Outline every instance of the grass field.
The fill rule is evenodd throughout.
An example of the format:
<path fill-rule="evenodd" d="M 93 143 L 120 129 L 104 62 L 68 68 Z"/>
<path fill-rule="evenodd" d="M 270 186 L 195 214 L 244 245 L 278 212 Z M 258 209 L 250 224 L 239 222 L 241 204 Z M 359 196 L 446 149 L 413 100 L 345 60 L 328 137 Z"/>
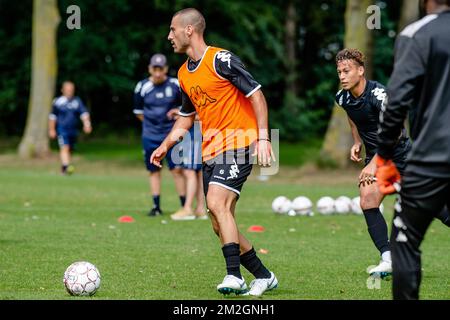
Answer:
<path fill-rule="evenodd" d="M 56 153 L 51 160 L 20 161 L 12 154 L 0 154 L 0 299 L 224 299 L 215 288 L 225 275 L 224 261 L 218 240 L 212 231 L 209 221 L 170 221 L 169 214 L 178 208 L 178 199 L 169 173 L 165 170 L 162 197 L 163 217 L 151 218 L 145 216 L 152 202 L 148 195 L 148 184 L 138 145 L 126 145 L 100 148 L 93 142 L 80 147 L 80 154 L 75 158 L 76 174 L 70 177 L 60 176 Z M 368 289 L 366 267 L 378 263 L 378 257 L 367 232 L 363 216 L 354 215 L 299 217 L 278 216 L 271 212 L 271 202 L 278 194 L 290 197 L 305 195 L 315 202 L 321 196 L 358 195 L 354 180 L 357 171 L 339 171 L 317 172 L 307 165 L 302 168 L 282 166 L 278 175 L 265 182 L 258 181 L 255 171 L 246 184 L 237 208 L 237 219 L 240 229 L 253 243 L 256 250 L 266 249 L 269 253 L 260 255 L 265 264 L 276 273 L 280 283 L 279 288 L 265 295 L 262 299 L 391 299 L 391 282 L 383 281 L 379 289 Z M 450 299 L 450 245 L 448 229 L 435 220 L 431 226 L 423 246 L 423 275 L 421 299 Z M 72 298 L 65 292 L 61 278 L 67 266 L 78 260 L 90 261 L 99 268 L 102 278 L 101 288 L 93 298 Z M 247 228 L 255 223 L 266 228 L 265 233 L 248 233 Z M 392 197 L 385 200 L 386 216 L 390 223 L 393 201 Z M 134 223 L 122 224 L 117 219 L 123 215 L 130 215 L 136 219 Z M 251 274 L 243 270 L 247 283 L 252 280 Z M 294 152 L 292 145 L 286 154 Z M 283 165 L 283 152 L 280 160 Z"/>

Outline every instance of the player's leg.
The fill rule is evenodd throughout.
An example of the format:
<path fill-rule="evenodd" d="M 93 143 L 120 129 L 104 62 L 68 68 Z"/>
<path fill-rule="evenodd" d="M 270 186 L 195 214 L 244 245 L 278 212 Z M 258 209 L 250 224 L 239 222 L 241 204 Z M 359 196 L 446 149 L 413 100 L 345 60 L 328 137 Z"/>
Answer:
<path fill-rule="evenodd" d="M 253 248 L 251 244 L 238 230 L 238 238 L 239 248 L 240 254 L 248 252 L 249 250 Z M 219 223 L 214 213 L 210 210 L 209 210 L 211 217 L 211 221 L 213 229 L 215 233 L 219 238 L 222 244 L 224 244 L 224 241 L 221 236 Z M 231 212 L 233 216 L 234 218 L 234 214 L 235 206 L 237 201 L 234 201 L 231 206 L 230 212 Z"/>
<path fill-rule="evenodd" d="M 419 248 L 426 232 L 435 215 L 435 213 L 443 208 L 450 197 L 450 190 L 449 181 L 420 176 L 410 173 L 406 173 L 402 180 L 402 189 L 399 196 L 397 197 L 391 235 L 391 242 L 393 265 L 393 299 L 418 299 L 421 279 L 421 252 Z"/>
<path fill-rule="evenodd" d="M 75 149 L 75 147 L 77 140 L 77 136 L 75 133 L 68 136 L 69 150 L 69 154 L 68 152 L 69 157 L 68 162 L 69 160 L 69 164 L 67 167 L 66 171 L 68 174 L 72 174 L 75 172 L 75 168 L 73 164 L 72 163 L 72 156 Z"/>
<path fill-rule="evenodd" d="M 173 177 L 175 183 L 175 187 L 178 195 L 179 195 L 180 205 L 184 206 L 186 198 L 186 188 L 185 179 L 183 174 L 183 170 L 181 167 L 177 167 L 170 170 L 170 171 Z"/>
<path fill-rule="evenodd" d="M 252 162 L 250 158 L 250 152 L 248 148 L 233 151 L 233 152 L 225 154 L 225 163 L 215 165 L 212 176 L 209 182 L 209 190 L 207 194 L 207 206 L 211 211 L 213 219 L 217 222 L 219 234 L 224 248 L 230 241 L 234 241 L 234 253 L 237 254 L 236 261 L 240 262 L 241 257 L 244 257 L 244 266 L 248 268 L 257 278 L 252 282 L 252 287 L 249 293 L 255 295 L 261 295 L 266 291 L 276 287 L 277 281 L 273 273 L 267 270 L 258 257 L 251 244 L 238 230 L 235 220 L 235 208 L 241 189 L 252 169 Z M 225 193 L 233 195 L 230 202 L 222 202 L 222 208 L 216 205 L 221 203 L 217 200 L 224 198 L 220 193 Z M 217 212 L 225 212 L 225 215 L 217 215 Z"/>
<path fill-rule="evenodd" d="M 183 207 L 170 216 L 174 220 L 191 220 L 195 219 L 192 208 L 197 189 L 197 176 L 194 170 L 184 168 L 182 171 L 186 184 L 185 188 L 186 192 L 185 202 Z"/>
<path fill-rule="evenodd" d="M 239 236 L 236 223 L 231 209 L 237 195 L 232 191 L 220 186 L 213 184 L 215 185 L 210 185 L 206 199 L 209 210 L 214 219 L 217 223 L 222 244 L 233 243 L 239 244 Z"/>
<path fill-rule="evenodd" d="M 67 144 L 66 144 L 60 147 L 60 157 L 62 168 L 62 173 L 66 173 L 66 170 L 67 168 L 70 164 L 71 159 L 70 154 L 70 146 Z"/>
<path fill-rule="evenodd" d="M 207 219 L 208 217 L 205 211 L 205 197 L 203 191 L 203 185 L 202 162 L 202 158 L 201 149 L 202 139 L 200 134 L 196 137 L 194 134 L 194 138 L 195 139 L 191 140 L 190 149 L 190 155 L 189 162 L 190 168 L 194 170 L 196 175 L 197 183 L 196 200 L 196 207 L 194 213 L 197 219 Z"/>
<path fill-rule="evenodd" d="M 193 209 L 194 200 L 196 195 L 197 187 L 197 176 L 195 171 L 192 165 L 191 148 L 191 143 L 190 134 L 187 134 L 184 139 L 183 142 L 176 146 L 177 149 L 174 148 L 175 151 L 171 151 L 169 162 L 169 166 L 171 165 L 170 161 L 182 160 L 178 158 L 182 152 L 182 159 L 183 173 L 185 184 L 185 199 L 184 204 L 178 211 L 171 215 L 172 220 L 192 220 L 196 218 L 193 213 Z M 172 156 L 174 152 L 179 152 L 178 157 L 174 158 Z"/>
<path fill-rule="evenodd" d="M 259 258 L 254 248 L 248 239 L 239 231 L 240 259 L 241 265 L 245 267 L 255 278 L 250 284 L 249 288 L 250 288 L 249 294 L 252 295 L 258 296 L 262 295 L 265 291 L 269 291 L 276 288 L 278 285 L 278 281 L 274 273 L 268 270 Z M 231 210 L 234 217 L 237 200 L 233 204 Z"/>
<path fill-rule="evenodd" d="M 372 268 L 368 271 L 371 274 L 376 274 L 383 278 L 389 276 L 392 272 L 392 263 L 389 242 L 387 224 L 379 208 L 384 197 L 379 190 L 376 183 L 361 185 L 360 188 L 360 203 L 366 222 L 369 234 L 375 246 L 381 254 L 381 261 L 376 267 Z"/>
<path fill-rule="evenodd" d="M 207 219 L 207 216 L 205 208 L 205 199 L 203 191 L 203 177 L 201 168 L 199 168 L 201 169 L 196 171 L 197 186 L 196 197 L 196 206 L 194 214 L 195 215 L 197 219 Z"/>
<path fill-rule="evenodd" d="M 175 183 L 175 187 L 177 192 L 179 196 L 180 202 L 181 207 L 183 207 L 185 203 L 186 197 L 186 181 L 183 172 L 182 151 L 181 144 L 177 144 L 167 151 L 166 160 L 168 164 L 169 169 L 173 177 Z"/>
<path fill-rule="evenodd" d="M 67 169 L 69 166 L 71 161 L 70 146 L 69 135 L 63 132 L 59 132 L 58 135 L 59 154 L 60 158 L 61 166 L 61 173 L 64 174 L 68 174 Z"/>
<path fill-rule="evenodd" d="M 150 162 L 150 157 L 153 151 L 157 148 L 159 144 L 148 139 L 143 137 L 142 142 L 144 153 L 144 162 L 147 170 L 149 174 L 149 179 L 150 193 L 152 196 L 153 202 L 153 206 L 147 215 L 152 216 L 160 215 L 163 213 L 161 209 L 160 202 L 161 174 L 160 169 L 151 163 Z"/>
<path fill-rule="evenodd" d="M 210 184 L 207 191 L 206 200 L 214 230 L 219 237 L 222 245 L 222 251 L 225 259 L 227 274 L 222 283 L 217 286 L 218 291 L 224 294 L 228 294 L 232 292 L 239 294 L 245 293 L 247 289 L 246 283 L 242 277 L 240 270 L 240 257 L 239 234 L 235 220 L 231 210 L 233 203 L 237 197 L 236 193 L 221 186 L 214 184 Z"/>
<path fill-rule="evenodd" d="M 184 208 L 192 214 L 193 210 L 194 200 L 196 196 L 197 190 L 197 175 L 195 171 L 196 170 L 188 169 L 184 169 L 183 172 L 186 182 L 186 199 L 185 203 Z"/>
<path fill-rule="evenodd" d="M 153 202 L 153 206 L 148 215 L 151 216 L 161 215 L 162 213 L 161 207 L 160 204 L 161 198 L 160 194 L 161 182 L 161 171 L 155 168 L 153 171 L 149 170 L 149 178 L 150 192 L 152 196 Z"/>

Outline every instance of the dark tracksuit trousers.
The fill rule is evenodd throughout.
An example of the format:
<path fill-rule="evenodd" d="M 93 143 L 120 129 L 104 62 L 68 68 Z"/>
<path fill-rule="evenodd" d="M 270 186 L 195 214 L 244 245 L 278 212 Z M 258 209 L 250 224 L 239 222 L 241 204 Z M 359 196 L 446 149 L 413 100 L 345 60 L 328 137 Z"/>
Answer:
<path fill-rule="evenodd" d="M 427 230 L 435 216 L 443 209 L 446 204 L 450 209 L 450 178 L 435 178 L 422 176 L 414 172 L 406 171 L 402 179 L 402 188 L 397 198 L 391 234 L 391 250 L 393 265 L 393 299 L 418 299 L 419 288 L 421 280 L 421 255 L 420 246 Z"/>

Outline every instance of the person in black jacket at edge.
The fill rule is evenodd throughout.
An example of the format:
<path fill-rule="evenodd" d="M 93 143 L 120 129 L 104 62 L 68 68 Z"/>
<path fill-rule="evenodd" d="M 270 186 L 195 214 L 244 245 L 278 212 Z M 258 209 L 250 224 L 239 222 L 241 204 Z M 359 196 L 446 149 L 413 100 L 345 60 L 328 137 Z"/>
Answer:
<path fill-rule="evenodd" d="M 382 107 L 380 117 L 378 154 L 376 159 L 377 169 L 376 177 L 381 192 L 385 194 L 399 192 L 396 202 L 391 235 L 391 245 L 393 276 L 393 299 L 418 299 L 421 279 L 421 256 L 420 245 L 428 228 L 434 217 L 450 206 L 450 0 L 421 0 L 421 7 L 426 10 L 427 16 L 408 26 L 401 32 L 396 40 L 394 69 L 387 87 L 388 99 Z M 392 160 L 393 152 L 408 112 L 412 115 L 410 132 L 413 144 L 401 182 L 399 173 Z"/>

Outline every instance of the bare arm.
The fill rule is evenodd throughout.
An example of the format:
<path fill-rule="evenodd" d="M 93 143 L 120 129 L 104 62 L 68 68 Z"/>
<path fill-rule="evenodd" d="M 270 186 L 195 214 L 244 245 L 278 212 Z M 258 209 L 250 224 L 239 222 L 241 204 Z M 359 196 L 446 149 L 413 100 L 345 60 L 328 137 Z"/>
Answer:
<path fill-rule="evenodd" d="M 81 119 L 83 123 L 83 130 L 86 134 L 90 134 L 92 131 L 92 127 L 91 123 L 90 116 L 88 113 L 84 113 L 81 117 Z"/>
<path fill-rule="evenodd" d="M 349 118 L 348 119 L 351 129 L 351 131 L 354 142 L 354 144 L 362 144 L 362 141 L 360 137 L 356 126 L 354 122 Z"/>
<path fill-rule="evenodd" d="M 49 127 L 49 137 L 52 139 L 56 138 L 56 119 L 49 119 L 49 123 L 48 121 Z"/>
<path fill-rule="evenodd" d="M 254 155 L 258 154 L 258 163 L 263 166 L 270 166 L 272 160 L 275 161 L 275 159 L 272 148 L 269 136 L 268 123 L 268 109 L 266 100 L 261 90 L 258 90 L 250 96 L 249 99 L 251 103 L 256 117 L 258 129 L 258 140 L 256 146 L 255 154 Z"/>
<path fill-rule="evenodd" d="M 268 110 L 267 103 L 263 94 L 261 90 L 257 90 L 256 92 L 249 97 L 249 99 L 252 104 L 253 109 L 257 120 L 258 131 L 258 139 L 269 139 L 268 126 Z"/>
<path fill-rule="evenodd" d="M 142 114 L 136 114 L 136 116 L 142 123 L 144 120 L 144 115 Z"/>
<path fill-rule="evenodd" d="M 351 131 L 351 132 L 354 142 L 350 152 L 351 154 L 351 160 L 355 162 L 359 162 L 363 160 L 360 156 L 361 148 L 362 144 L 362 140 L 359 135 L 357 128 L 354 122 L 349 118 L 348 119 L 350 125 Z"/>
<path fill-rule="evenodd" d="M 349 118 L 348 118 L 354 142 L 354 144 L 351 149 L 351 160 L 355 162 L 360 162 L 363 160 L 360 156 L 362 143 L 362 139 L 360 137 L 356 126 L 354 122 Z M 375 180 L 373 179 L 375 174 L 376 167 L 375 162 L 375 157 L 373 157 L 371 161 L 364 167 L 359 176 L 359 186 L 364 186 L 372 184 Z"/>
<path fill-rule="evenodd" d="M 161 161 L 165 156 L 168 150 L 178 142 L 186 133 L 190 129 L 194 123 L 195 114 L 188 116 L 181 116 L 176 120 L 174 125 L 170 132 L 161 144 L 152 154 L 150 158 L 150 162 L 156 166 L 161 167 Z"/>

